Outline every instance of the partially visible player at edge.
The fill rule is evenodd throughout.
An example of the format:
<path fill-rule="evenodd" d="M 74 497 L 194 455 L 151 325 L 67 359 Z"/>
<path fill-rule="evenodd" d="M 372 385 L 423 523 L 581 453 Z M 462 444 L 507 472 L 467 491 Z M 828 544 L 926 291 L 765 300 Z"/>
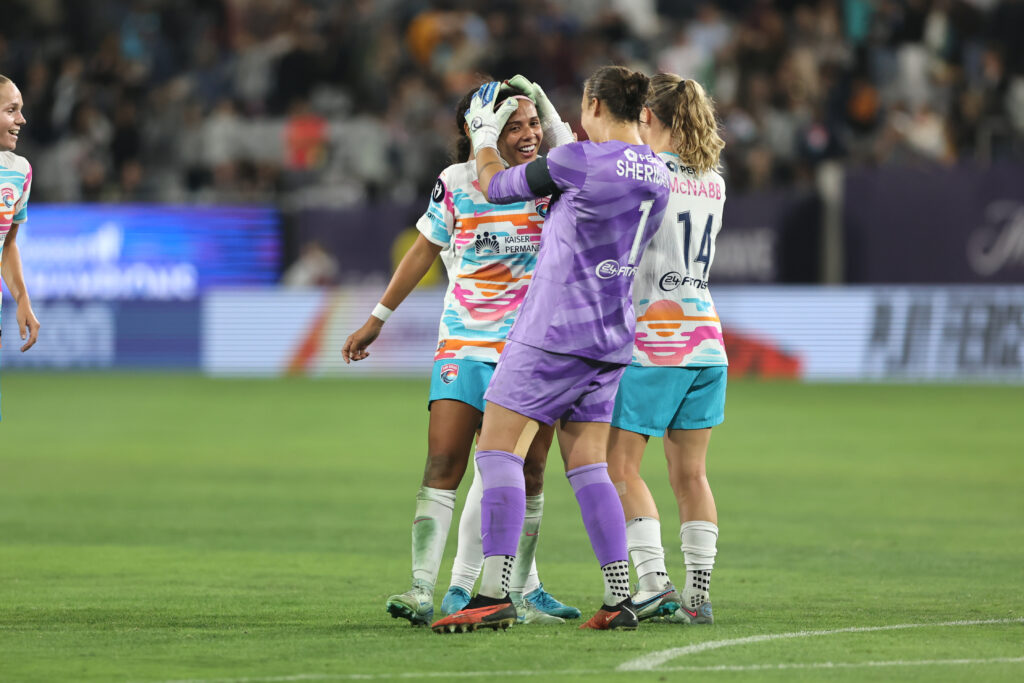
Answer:
<path fill-rule="evenodd" d="M 526 292 L 535 265 L 541 227 L 548 199 L 499 206 L 488 203 L 479 189 L 475 165 L 463 117 L 476 88 L 463 97 L 455 112 L 460 137 L 455 155 L 459 162 L 445 169 L 438 178 L 426 213 L 416 222 L 420 234 L 399 265 L 381 300 L 365 324 L 347 339 L 342 351 L 345 362 L 363 360 L 390 313 L 402 303 L 440 254 L 449 274 L 428 403 L 430 412 L 427 461 L 412 523 L 412 589 L 389 597 L 385 606 L 390 615 L 407 619 L 414 625 L 429 625 L 434 615 L 434 590 L 456 500 L 456 492 L 466 470 L 474 438 L 484 410 L 484 394 L 508 332 Z M 562 604 L 542 589 L 533 559 L 543 510 L 543 474 L 553 430 L 539 431 L 530 448 L 536 457 L 527 475 L 530 525 L 523 531 L 524 562 L 517 565 L 514 579 L 521 622 L 550 623 L 580 616 L 579 610 Z M 515 112 L 505 125 L 498 142 L 503 159 L 514 166 L 537 159 L 546 126 L 524 90 L 506 85 L 499 99 L 515 104 Z M 464 588 L 453 586 L 441 606 L 452 613 L 466 604 L 482 563 L 479 512 L 482 489 L 474 480 L 463 510 L 465 533 L 460 525 L 459 555 L 452 579 L 466 584 Z"/>
<path fill-rule="evenodd" d="M 636 629 L 638 622 L 630 597 L 625 524 L 619 499 L 606 470 L 607 439 L 618 380 L 631 357 L 635 324 L 631 293 L 637 263 L 661 220 L 669 196 L 667 167 L 638 136 L 638 119 L 648 91 L 648 77 L 621 67 L 602 67 L 586 81 L 581 102 L 582 124 L 590 139 L 553 148 L 546 158 L 505 170 L 496 150 L 498 135 L 514 106 L 507 102 L 495 112 L 492 106 L 500 84 L 492 83 L 479 89 L 467 114 L 481 186 L 492 203 L 513 203 L 551 194 L 553 198 L 532 283 L 486 393 L 487 404 L 475 459 L 483 483 L 482 520 L 484 562 L 479 591 L 464 609 L 433 624 L 436 633 L 506 627 L 515 621 L 517 611 L 509 597 L 509 575 L 514 562 L 525 509 L 524 466 L 528 445 L 542 425 L 558 423 L 556 431 L 564 464 L 605 582 L 602 608 L 580 628 L 605 629 Z"/>
<path fill-rule="evenodd" d="M 609 444 L 609 474 L 620 494 L 627 525 L 628 546 L 639 579 L 638 592 L 632 596 L 641 620 L 662 615 L 669 621 L 696 624 L 714 623 L 708 587 L 717 550 L 717 509 L 706 475 L 705 461 L 712 427 L 723 422 L 727 377 L 727 362 L 721 325 L 707 285 L 725 204 L 725 184 L 717 171 L 723 142 L 719 134 L 712 102 L 698 82 L 663 73 L 651 78 L 651 92 L 640 118 L 640 134 L 671 170 L 671 198 L 660 228 L 643 256 L 634 287 L 634 302 L 638 318 L 633 358 L 619 385 Z M 670 482 L 679 506 L 681 545 L 687 575 L 682 591 L 677 591 L 666 570 L 658 510 L 639 470 L 649 437 L 662 435 Z"/>
<path fill-rule="evenodd" d="M 22 112 L 23 106 L 22 95 L 14 83 L 7 76 L 0 75 L 0 275 L 17 306 L 15 315 L 21 338 L 26 341 L 21 347 L 22 352 L 26 351 L 36 343 L 40 325 L 33 311 L 24 280 L 20 253 L 16 239 L 20 228 L 27 220 L 27 206 L 31 190 L 32 168 L 25 158 L 13 153 L 16 148 L 21 129 L 27 122 Z"/>

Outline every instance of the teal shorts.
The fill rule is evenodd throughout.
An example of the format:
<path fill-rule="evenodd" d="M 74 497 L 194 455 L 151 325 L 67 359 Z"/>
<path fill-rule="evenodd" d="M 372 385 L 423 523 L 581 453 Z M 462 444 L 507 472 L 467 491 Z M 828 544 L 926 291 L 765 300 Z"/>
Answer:
<path fill-rule="evenodd" d="M 697 367 L 648 367 L 629 365 L 620 381 L 611 425 L 616 428 L 651 436 L 662 436 L 668 429 L 701 429 L 715 426 L 723 422 L 727 380 L 727 366 Z"/>
<path fill-rule="evenodd" d="M 428 407 L 433 401 L 445 399 L 459 401 L 472 406 L 483 412 L 485 407 L 484 394 L 497 365 L 487 362 L 461 359 L 459 360 L 441 360 L 435 361 L 432 372 Z"/>

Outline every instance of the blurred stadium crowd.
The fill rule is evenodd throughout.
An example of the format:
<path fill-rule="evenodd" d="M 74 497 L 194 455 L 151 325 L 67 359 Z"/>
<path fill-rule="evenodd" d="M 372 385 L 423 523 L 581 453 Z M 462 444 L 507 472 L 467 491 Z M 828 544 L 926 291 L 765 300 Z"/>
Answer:
<path fill-rule="evenodd" d="M 485 73 L 501 78 L 524 72 L 545 86 L 566 119 L 576 122 L 582 80 L 596 67 L 613 61 L 648 71 L 666 70 L 701 80 L 717 100 L 726 140 L 725 169 L 733 192 L 808 183 L 821 160 L 842 159 L 853 165 L 954 162 L 961 159 L 1024 158 L 1024 0 L 726 0 L 718 3 L 693 0 L 46 0 L 7 0 L 0 30 L 0 72 L 12 77 L 22 89 L 28 122 L 18 149 L 35 167 L 34 201 L 279 201 L 284 207 L 345 206 L 369 200 L 424 198 L 448 158 L 455 127 L 454 102 Z"/>

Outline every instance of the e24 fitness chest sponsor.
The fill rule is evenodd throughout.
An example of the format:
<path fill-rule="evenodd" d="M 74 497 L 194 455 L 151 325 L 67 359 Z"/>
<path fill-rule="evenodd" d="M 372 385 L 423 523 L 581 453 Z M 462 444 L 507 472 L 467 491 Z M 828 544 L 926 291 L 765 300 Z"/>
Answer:
<path fill-rule="evenodd" d="M 595 273 L 598 278 L 604 280 L 620 277 L 634 277 L 637 271 L 637 266 L 623 265 L 612 259 L 608 259 L 598 264 L 595 269 Z"/>
<path fill-rule="evenodd" d="M 664 291 L 672 291 L 683 285 L 688 285 L 697 289 L 708 289 L 708 281 L 683 275 L 675 271 L 671 271 L 663 275 L 659 281 L 659 287 Z"/>

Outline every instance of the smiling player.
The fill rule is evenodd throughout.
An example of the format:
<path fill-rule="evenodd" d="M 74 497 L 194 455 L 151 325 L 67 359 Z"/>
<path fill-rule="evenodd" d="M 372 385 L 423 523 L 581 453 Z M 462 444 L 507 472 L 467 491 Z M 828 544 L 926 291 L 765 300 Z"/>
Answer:
<path fill-rule="evenodd" d="M 712 427 L 724 421 L 727 361 L 720 322 L 707 286 L 715 251 L 715 240 L 721 228 L 725 196 L 724 180 L 716 171 L 722 146 L 711 101 L 698 83 L 667 73 L 652 77 L 650 95 L 640 117 L 640 135 L 665 162 L 670 171 L 671 198 L 661 226 L 641 259 L 633 293 L 638 314 L 633 359 L 620 381 L 612 423 L 608 459 L 610 475 L 619 492 L 627 525 L 627 542 L 639 580 L 639 590 L 632 598 L 641 620 L 661 615 L 683 623 L 714 623 L 709 588 L 718 534 L 716 505 L 706 477 L 705 460 Z M 640 473 L 640 464 L 649 436 L 663 436 L 670 481 L 678 503 L 681 525 L 680 535 L 687 573 L 686 583 L 680 595 L 667 576 L 657 507 Z"/>
<path fill-rule="evenodd" d="M 342 352 L 345 362 L 363 360 L 390 313 L 405 299 L 440 254 L 448 272 L 449 285 L 444 304 L 429 397 L 430 414 L 427 461 L 412 526 L 413 585 L 409 591 L 389 597 L 385 606 L 392 616 L 408 619 L 414 625 L 430 624 L 433 616 L 433 593 L 455 506 L 456 491 L 466 471 L 473 440 L 484 410 L 484 393 L 530 282 L 536 261 L 542 225 L 549 205 L 546 197 L 505 205 L 489 204 L 480 190 L 463 117 L 475 88 L 457 107 L 456 119 L 460 134 L 458 163 L 446 168 L 437 179 L 426 214 L 416 224 L 421 234 L 402 260 L 379 303 L 365 324 L 347 339 Z M 559 622 L 580 616 L 577 609 L 563 605 L 542 589 L 533 560 L 543 507 L 543 472 L 553 430 L 540 431 L 529 448 L 537 462 L 527 471 L 528 523 L 522 536 L 525 561 L 516 566 L 512 582 L 518 592 L 519 617 L 527 623 Z M 473 482 L 464 509 L 452 586 L 442 606 L 448 611 L 457 611 L 467 602 L 483 561 L 479 516 L 482 488 Z M 514 167 L 536 159 L 545 134 L 535 103 L 519 88 L 505 85 L 499 101 L 514 100 L 518 106 L 502 130 L 497 144 L 503 161 Z"/>
<path fill-rule="evenodd" d="M 30 193 L 32 177 L 31 165 L 25 158 L 13 153 L 16 148 L 21 129 L 27 122 L 22 112 L 23 100 L 20 91 L 9 78 L 0 75 L 0 274 L 17 306 L 15 315 L 21 338 L 26 341 L 21 347 L 22 352 L 26 351 L 36 343 L 40 325 L 33 311 L 24 280 L 20 253 L 16 240 L 20 226 L 27 221 L 27 205 Z"/>

